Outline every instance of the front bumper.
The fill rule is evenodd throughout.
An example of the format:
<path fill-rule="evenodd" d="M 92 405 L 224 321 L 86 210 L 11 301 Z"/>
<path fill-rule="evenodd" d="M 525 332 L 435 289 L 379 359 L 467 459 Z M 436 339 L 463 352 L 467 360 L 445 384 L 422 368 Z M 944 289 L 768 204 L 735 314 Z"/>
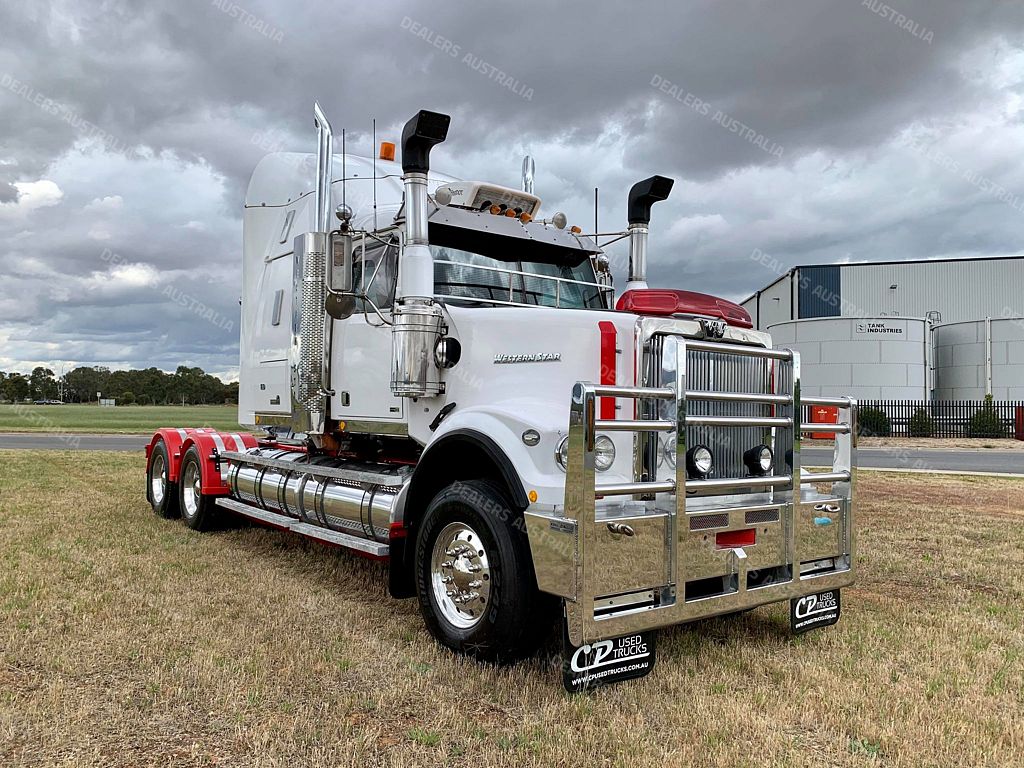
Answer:
<path fill-rule="evenodd" d="M 779 405 L 776 416 L 743 418 L 687 417 L 686 398 L 716 397 L 711 393 L 687 391 L 683 375 L 667 389 L 610 387 L 581 383 L 574 389 L 570 423 L 570 450 L 564 509 L 527 510 L 525 517 L 539 588 L 565 599 L 570 641 L 577 645 L 691 621 L 846 586 L 853 582 L 855 551 L 852 493 L 857 403 L 848 399 L 813 399 L 840 408 L 833 470 L 815 475 L 801 471 L 799 457 L 802 406 L 798 384 L 784 407 L 777 393 L 744 395 Z M 749 424 L 793 431 L 792 474 L 696 481 L 685 478 L 685 427 L 690 423 L 729 427 Z M 676 480 L 595 485 L 592 443 L 597 432 L 610 430 L 675 432 L 677 439 Z M 603 396 L 674 399 L 676 419 L 615 423 L 596 419 L 596 398 Z M 793 366 L 793 382 L 798 382 L 799 359 L 797 353 L 701 343 L 703 348 L 722 348 L 721 354 L 769 355 Z"/>

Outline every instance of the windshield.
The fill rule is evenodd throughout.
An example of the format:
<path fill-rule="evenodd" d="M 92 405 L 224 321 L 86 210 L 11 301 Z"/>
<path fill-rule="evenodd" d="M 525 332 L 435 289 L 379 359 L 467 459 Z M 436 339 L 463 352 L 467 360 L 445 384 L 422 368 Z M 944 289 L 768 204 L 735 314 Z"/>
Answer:
<path fill-rule="evenodd" d="M 501 260 L 476 252 L 432 243 L 430 246 L 435 264 L 435 291 L 442 296 L 497 302 L 569 308 L 604 308 L 591 259 L 585 255 L 580 259 L 578 254 L 567 254 L 580 260 L 574 265 L 569 261 L 560 264 L 524 261 Z"/>

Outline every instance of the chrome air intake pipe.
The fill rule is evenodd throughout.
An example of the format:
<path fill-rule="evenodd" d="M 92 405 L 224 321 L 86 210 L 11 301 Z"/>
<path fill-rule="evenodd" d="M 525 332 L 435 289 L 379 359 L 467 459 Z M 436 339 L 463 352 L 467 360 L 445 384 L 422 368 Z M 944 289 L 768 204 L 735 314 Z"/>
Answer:
<path fill-rule="evenodd" d="M 319 104 L 315 102 L 314 113 L 318 144 L 315 183 L 315 231 L 303 233 L 293 240 L 293 307 L 298 309 L 292 316 L 292 348 L 290 358 L 292 393 L 292 433 L 319 435 L 325 433 L 330 391 L 330 362 L 332 339 L 332 322 L 326 311 L 327 285 L 327 248 L 330 226 L 333 137 L 331 126 Z"/>
<path fill-rule="evenodd" d="M 629 272 L 626 290 L 643 289 L 647 288 L 647 249 L 651 208 L 654 203 L 667 199 L 674 183 L 672 179 L 660 176 L 653 176 L 633 185 L 628 196 Z"/>
<path fill-rule="evenodd" d="M 388 541 L 397 503 L 407 478 L 395 476 L 394 485 L 355 482 L 315 475 L 318 461 L 325 467 L 337 466 L 339 462 L 326 458 L 308 464 L 306 453 L 281 450 L 265 453 L 268 458 L 296 464 L 294 471 L 281 468 L 231 462 L 226 477 L 233 498 L 244 503 L 291 517 L 310 524 L 381 542 Z"/>
<path fill-rule="evenodd" d="M 435 349 L 443 334 L 443 312 L 434 301 L 434 274 L 433 259 L 429 248 L 427 183 L 431 148 L 446 139 L 450 117 L 439 113 L 421 111 L 405 124 L 402 137 L 402 157 L 404 190 L 405 240 L 392 329 L 393 349 L 391 388 L 394 395 L 404 397 L 432 397 L 444 391 L 439 368 L 435 361 Z"/>

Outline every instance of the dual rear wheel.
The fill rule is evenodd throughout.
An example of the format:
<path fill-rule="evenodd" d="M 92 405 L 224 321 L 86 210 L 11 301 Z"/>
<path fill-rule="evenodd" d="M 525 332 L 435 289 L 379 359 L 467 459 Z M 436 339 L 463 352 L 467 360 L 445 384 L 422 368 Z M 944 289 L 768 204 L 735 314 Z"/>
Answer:
<path fill-rule="evenodd" d="M 171 482 L 169 478 L 170 461 L 164 441 L 159 441 L 153 450 L 147 474 L 147 489 L 150 502 L 156 515 L 167 519 L 181 517 L 187 526 L 195 530 L 204 531 L 212 527 L 216 516 L 215 498 L 202 493 L 202 471 L 200 453 L 195 446 L 190 447 L 182 460 L 178 482 Z"/>

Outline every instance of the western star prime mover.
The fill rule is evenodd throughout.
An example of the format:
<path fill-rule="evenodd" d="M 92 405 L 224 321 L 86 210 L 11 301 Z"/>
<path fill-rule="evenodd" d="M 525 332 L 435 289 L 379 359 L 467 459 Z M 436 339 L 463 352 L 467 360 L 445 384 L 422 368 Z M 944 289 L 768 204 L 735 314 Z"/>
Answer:
<path fill-rule="evenodd" d="M 690 291 L 648 288 L 645 275 L 651 206 L 669 196 L 673 181 L 656 175 L 631 187 L 626 231 L 601 235 L 609 242 L 629 239 L 629 282 L 617 297 L 603 248 L 558 212 L 545 219 L 532 184 L 532 161 L 525 162 L 522 189 L 450 177 L 430 169 L 430 150 L 448 136 L 449 116 L 422 110 L 404 126 L 398 164 L 392 144 L 382 143 L 380 157 L 334 156 L 331 126 L 317 104 L 318 153 L 267 155 L 253 172 L 245 201 L 239 420 L 245 431 L 161 428 L 147 447 L 147 497 L 157 513 L 202 531 L 226 511 L 387 562 L 392 596 L 417 597 L 429 632 L 446 646 L 485 660 L 510 660 L 530 654 L 560 621 L 567 646 L 566 679 L 570 687 L 645 673 L 654 659 L 654 629 L 788 599 L 794 632 L 837 621 L 840 589 L 853 581 L 854 547 L 852 497 L 857 404 L 849 398 L 801 398 L 799 357 L 754 329 L 745 310 L 730 302 Z M 833 468 L 812 474 L 800 468 L 802 410 L 814 404 L 838 408 L 838 423 L 813 427 L 837 435 Z"/>

